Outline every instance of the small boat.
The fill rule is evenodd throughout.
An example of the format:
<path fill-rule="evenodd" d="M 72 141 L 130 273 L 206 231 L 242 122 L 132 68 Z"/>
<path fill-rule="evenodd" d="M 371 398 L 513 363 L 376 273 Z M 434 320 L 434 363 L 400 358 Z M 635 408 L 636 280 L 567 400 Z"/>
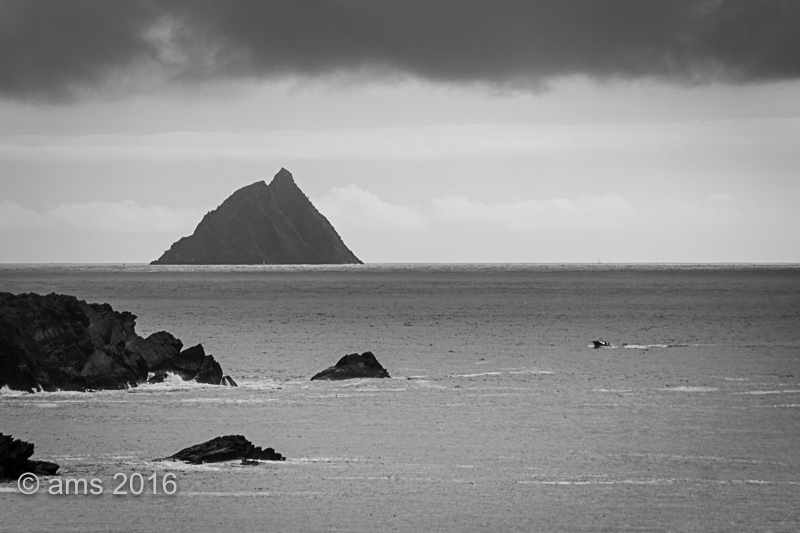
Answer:
<path fill-rule="evenodd" d="M 611 345 L 609 342 L 602 340 L 595 340 L 591 342 L 593 342 L 594 348 L 611 347 Z"/>

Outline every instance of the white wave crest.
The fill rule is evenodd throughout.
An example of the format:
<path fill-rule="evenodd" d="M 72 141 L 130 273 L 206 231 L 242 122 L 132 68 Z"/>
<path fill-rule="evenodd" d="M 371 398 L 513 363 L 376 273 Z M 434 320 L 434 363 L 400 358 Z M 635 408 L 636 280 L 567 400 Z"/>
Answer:
<path fill-rule="evenodd" d="M 715 387 L 689 386 L 676 386 L 674 387 L 665 387 L 658 390 L 664 391 L 679 392 L 715 392 L 719 389 Z"/>
<path fill-rule="evenodd" d="M 0 388 L 0 397 L 16 397 L 23 396 L 31 394 L 24 391 L 19 391 L 11 389 L 6 385 Z"/>
<path fill-rule="evenodd" d="M 491 372 L 477 373 L 471 374 L 455 375 L 450 376 L 452 377 L 462 377 L 467 378 L 483 376 L 489 376 L 500 375 L 503 373 L 501 372 L 497 371 L 495 372 Z"/>
<path fill-rule="evenodd" d="M 763 395 L 786 394 L 793 394 L 800 393 L 800 390 L 757 390 L 755 391 L 751 391 L 731 393 L 737 395 Z"/>

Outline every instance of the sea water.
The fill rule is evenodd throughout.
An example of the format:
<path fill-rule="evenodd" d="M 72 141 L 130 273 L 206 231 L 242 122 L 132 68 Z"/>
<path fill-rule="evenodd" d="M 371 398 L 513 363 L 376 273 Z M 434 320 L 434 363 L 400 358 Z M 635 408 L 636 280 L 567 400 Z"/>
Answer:
<path fill-rule="evenodd" d="M 168 330 L 189 346 L 200 343 L 241 386 L 232 388 L 185 383 L 178 378 L 122 391 L 35 393 L 0 390 L 0 432 L 35 443 L 35 458 L 60 463 L 62 478 L 101 479 L 103 494 L 52 495 L 46 477 L 35 495 L 20 494 L 15 483 L 0 484 L 0 531 L 799 531 L 800 522 L 800 267 L 791 265 L 409 265 L 171 267 L 139 265 L 1 265 L 0 291 L 63 293 L 135 313 L 140 335 Z M 241 434 L 288 457 L 285 462 L 243 466 L 236 462 L 193 466 L 161 459 L 185 447 L 225 434 Z M 369 351 L 388 369 L 392 379 L 310 383 L 308 378 L 348 353 Z M 111 493 L 137 474 L 152 479 L 140 495 Z M 161 482 L 167 474 L 174 474 L 176 493 L 166 495 Z M 603 338 L 613 346 L 594 350 L 591 341 Z"/>

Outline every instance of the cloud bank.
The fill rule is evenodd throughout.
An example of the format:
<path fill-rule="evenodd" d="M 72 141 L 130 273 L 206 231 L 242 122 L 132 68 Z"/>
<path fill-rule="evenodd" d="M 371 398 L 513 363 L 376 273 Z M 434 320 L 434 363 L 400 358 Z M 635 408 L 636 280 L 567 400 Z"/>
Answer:
<path fill-rule="evenodd" d="M 527 232 L 545 230 L 559 230 L 576 231 L 621 229 L 635 214 L 634 208 L 617 194 L 610 194 L 600 197 L 581 196 L 575 199 L 558 198 L 543 200 L 523 200 L 514 202 L 491 204 L 471 200 L 463 196 L 451 196 L 432 200 L 433 217 L 441 221 L 459 224 L 488 224 L 508 231 Z"/>
<path fill-rule="evenodd" d="M 410 205 L 388 201 L 353 184 L 312 200 L 350 246 L 367 262 L 586 262 L 697 261 L 752 261 L 751 254 L 766 237 L 788 242 L 785 235 L 774 230 L 786 223 L 766 220 L 760 211 L 741 206 L 728 194 L 698 195 L 681 200 L 656 197 L 638 201 L 616 193 L 565 197 L 513 198 L 489 202 L 463 196 L 441 196 Z M 791 257 L 790 252 L 772 257 Z"/>
<path fill-rule="evenodd" d="M 156 205 L 142 206 L 134 201 L 110 202 L 102 201 L 82 203 L 59 203 L 40 212 L 20 205 L 12 201 L 6 200 L 0 202 L 0 230 L 44 229 L 49 230 L 88 231 L 119 233 L 165 233 L 183 230 L 193 230 L 204 214 L 201 210 L 186 208 L 171 209 Z"/>
<path fill-rule="evenodd" d="M 102 0 L 5 0 L 0 6 L 0 95 L 10 99 L 56 101 L 71 100 L 91 90 L 123 95 L 165 83 L 192 84 L 200 82 L 261 79 L 291 76 L 312 77 L 347 74 L 358 79 L 409 75 L 434 82 L 486 84 L 503 88 L 540 90 L 551 78 L 579 74 L 599 79 L 651 77 L 679 83 L 747 83 L 794 79 L 800 77 L 800 2 L 785 0 L 413 0 L 398 2 L 367 0 L 272 0 L 268 2 L 195 0 L 109 2 Z"/>
<path fill-rule="evenodd" d="M 580 196 L 576 198 L 525 199 L 515 201 L 488 203 L 462 196 L 447 196 L 432 199 L 425 205 L 400 205 L 391 203 L 370 192 L 351 184 L 346 188 L 337 187 L 313 202 L 335 227 L 373 233 L 389 230 L 409 232 L 432 231 L 437 229 L 473 227 L 488 228 L 502 233 L 623 232 L 642 226 L 725 227 L 741 223 L 741 217 L 736 208 L 729 204 L 735 199 L 731 195 L 719 193 L 712 194 L 709 202 L 689 203 L 666 199 L 643 206 L 633 204 L 616 193 L 611 193 L 600 196 Z"/>
<path fill-rule="evenodd" d="M 329 218 L 339 221 L 347 225 L 367 227 L 377 231 L 389 229 L 412 230 L 424 229 L 426 223 L 425 219 L 416 206 L 405 206 L 392 204 L 383 200 L 376 195 L 351 184 L 347 187 L 335 187 L 327 194 L 315 202 L 316 207 Z"/>
<path fill-rule="evenodd" d="M 282 130 L 262 132 L 177 132 L 131 135 L 0 135 L 0 161 L 114 161 L 225 160 L 255 161 L 292 159 L 366 159 L 425 160 L 449 158 L 503 157 L 525 154 L 532 155 L 590 153 L 614 154 L 653 153 L 678 150 L 702 153 L 704 157 L 715 150 L 727 151 L 734 145 L 738 151 L 767 150 L 772 153 L 796 154 L 800 145 L 800 117 L 783 119 L 748 119 L 664 124 L 560 125 L 467 125 L 311 130 Z"/>

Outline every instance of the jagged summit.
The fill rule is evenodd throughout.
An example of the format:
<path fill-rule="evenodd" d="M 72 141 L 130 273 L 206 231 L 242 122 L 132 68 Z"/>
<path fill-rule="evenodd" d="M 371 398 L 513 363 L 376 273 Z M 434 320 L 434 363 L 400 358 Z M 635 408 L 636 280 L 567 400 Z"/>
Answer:
<path fill-rule="evenodd" d="M 314 206 L 296 184 L 292 174 L 282 167 L 268 186 L 264 181 L 255 182 L 236 191 L 217 208 L 204 217 L 191 236 L 181 238 L 153 264 L 361 264 L 360 260 L 349 250 L 331 224 Z"/>
<path fill-rule="evenodd" d="M 273 177 L 272 184 L 280 183 L 291 184 L 295 185 L 294 179 L 291 173 L 286 169 L 282 167 L 277 174 Z"/>

